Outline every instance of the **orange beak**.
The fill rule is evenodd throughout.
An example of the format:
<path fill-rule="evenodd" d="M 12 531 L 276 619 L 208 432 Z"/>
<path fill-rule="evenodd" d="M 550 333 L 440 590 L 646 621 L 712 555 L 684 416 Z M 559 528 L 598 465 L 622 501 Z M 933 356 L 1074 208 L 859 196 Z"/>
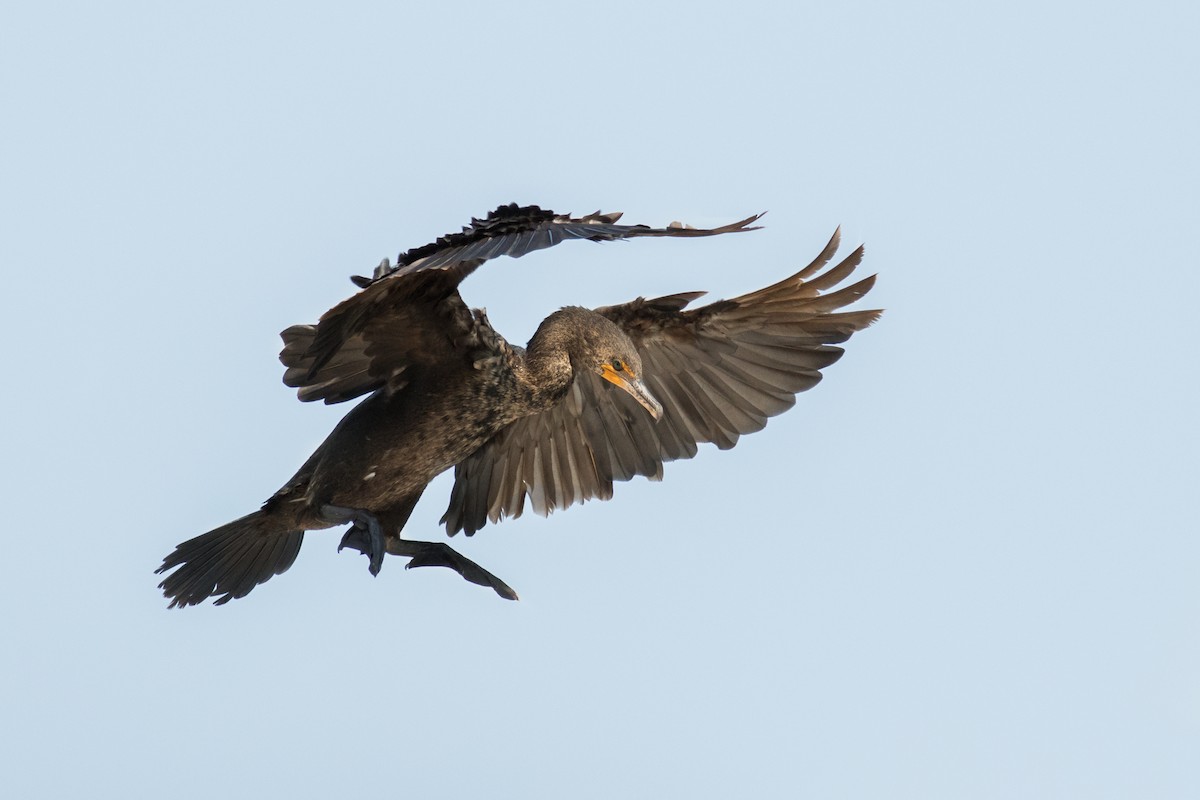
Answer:
<path fill-rule="evenodd" d="M 601 369 L 601 377 L 624 390 L 649 412 L 655 421 L 661 418 L 663 410 L 662 406 L 650 392 L 643 382 L 636 377 L 627 367 L 620 371 L 615 370 L 610 364 L 604 363 Z"/>

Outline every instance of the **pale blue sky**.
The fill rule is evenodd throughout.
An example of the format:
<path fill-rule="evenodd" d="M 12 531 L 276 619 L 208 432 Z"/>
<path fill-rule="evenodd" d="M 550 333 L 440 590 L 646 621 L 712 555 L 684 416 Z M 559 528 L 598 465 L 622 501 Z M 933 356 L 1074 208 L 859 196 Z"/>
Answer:
<path fill-rule="evenodd" d="M 0 563 L 0 773 L 11 797 L 498 797 L 1192 798 L 1200 795 L 1200 544 L 1196 520 L 1197 404 L 1198 16 L 1193 3 L 948 3 L 426 4 L 27 4 L 0 12 L 0 240 L 7 361 L 2 426 L 8 543 Z M 444 570 L 404 571 L 395 558 L 372 580 L 362 556 L 336 552 L 337 532 L 310 534 L 294 568 L 231 605 L 167 612 L 152 571 L 176 543 L 252 510 L 291 474 L 345 410 L 299 404 L 280 380 L 278 330 L 314 318 L 354 289 L 346 278 L 511 200 L 565 211 L 624 210 L 630 222 L 716 224 L 768 209 L 765 231 L 714 240 L 567 245 L 481 270 L 462 289 L 511 340 L 523 342 L 550 310 L 700 288 L 725 297 L 772 282 L 806 263 L 840 222 L 849 246 L 864 240 L 884 320 L 849 343 L 847 356 L 795 408 L 734 448 L 667 466 L 665 482 L 619 484 L 615 500 L 500 524 L 456 545 L 514 586 L 523 601 L 510 604 Z M 443 476 L 428 491 L 407 532 L 436 539 L 450 484 Z"/>

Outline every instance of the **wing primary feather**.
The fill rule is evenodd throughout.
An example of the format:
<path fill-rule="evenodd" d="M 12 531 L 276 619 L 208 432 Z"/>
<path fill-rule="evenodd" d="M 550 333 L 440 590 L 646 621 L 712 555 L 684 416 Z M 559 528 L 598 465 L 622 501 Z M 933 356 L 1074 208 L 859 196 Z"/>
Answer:
<path fill-rule="evenodd" d="M 841 230 L 839 225 L 835 230 L 829 241 L 825 247 L 812 262 L 794 276 L 801 280 L 805 280 L 828 264 L 839 247 L 841 239 Z"/>
<path fill-rule="evenodd" d="M 821 291 L 834 287 L 847 277 L 852 274 L 861 263 L 865 253 L 865 247 L 860 245 L 852 253 L 831 269 L 806 281 L 806 286 L 810 289 Z"/>

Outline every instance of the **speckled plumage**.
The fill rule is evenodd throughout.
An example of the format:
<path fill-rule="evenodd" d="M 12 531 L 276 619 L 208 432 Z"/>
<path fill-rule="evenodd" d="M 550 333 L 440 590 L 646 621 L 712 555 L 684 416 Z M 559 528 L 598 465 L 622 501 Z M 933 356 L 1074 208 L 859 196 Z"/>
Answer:
<path fill-rule="evenodd" d="M 292 478 L 252 514 L 178 545 L 157 571 L 169 572 L 160 585 L 173 606 L 193 605 L 215 596 L 218 604 L 240 596 L 292 565 L 305 532 L 353 522 L 342 543 L 372 555 L 372 571 L 377 573 L 384 552 L 411 557 L 409 566 L 444 565 L 512 600 L 517 595 L 497 578 L 443 544 L 401 539 L 400 532 L 429 481 L 453 466 L 457 476 L 444 520 L 451 535 L 522 513 L 526 498 L 539 513 L 612 493 L 612 482 L 639 475 L 660 478 L 663 461 L 693 456 L 700 441 L 728 447 L 788 407 L 842 352 L 834 345 L 875 320 L 878 311 L 836 312 L 869 291 L 873 278 L 822 296 L 857 266 L 862 248 L 831 270 L 816 276 L 836 250 L 838 236 L 802 273 L 758 292 L 688 311 L 684 308 L 701 293 L 687 293 L 592 310 L 569 306 L 547 317 L 525 349 L 509 345 L 480 312 L 468 309 L 457 292 L 462 280 L 490 257 L 529 253 L 571 238 L 606 240 L 644 236 L 704 236 L 750 230 L 756 216 L 712 230 L 617 225 L 618 215 L 595 214 L 579 218 L 516 205 L 503 207 L 465 229 L 382 264 L 372 278 L 355 278 L 363 290 L 333 308 L 315 325 L 296 325 L 282 332 L 284 380 L 304 401 L 340 402 L 370 394 L 349 412 Z"/>

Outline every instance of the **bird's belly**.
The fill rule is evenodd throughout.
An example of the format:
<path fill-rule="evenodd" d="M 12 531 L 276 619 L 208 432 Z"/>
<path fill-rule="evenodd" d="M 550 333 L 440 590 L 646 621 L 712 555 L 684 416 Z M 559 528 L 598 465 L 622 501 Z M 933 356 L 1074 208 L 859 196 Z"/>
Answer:
<path fill-rule="evenodd" d="M 322 447 L 325 451 L 314 474 L 309 493 L 310 502 L 371 510 L 385 509 L 422 490 L 434 477 L 465 459 L 511 421 L 495 408 L 454 395 L 425 392 L 389 404 L 386 398 L 371 398 L 350 412 Z"/>

